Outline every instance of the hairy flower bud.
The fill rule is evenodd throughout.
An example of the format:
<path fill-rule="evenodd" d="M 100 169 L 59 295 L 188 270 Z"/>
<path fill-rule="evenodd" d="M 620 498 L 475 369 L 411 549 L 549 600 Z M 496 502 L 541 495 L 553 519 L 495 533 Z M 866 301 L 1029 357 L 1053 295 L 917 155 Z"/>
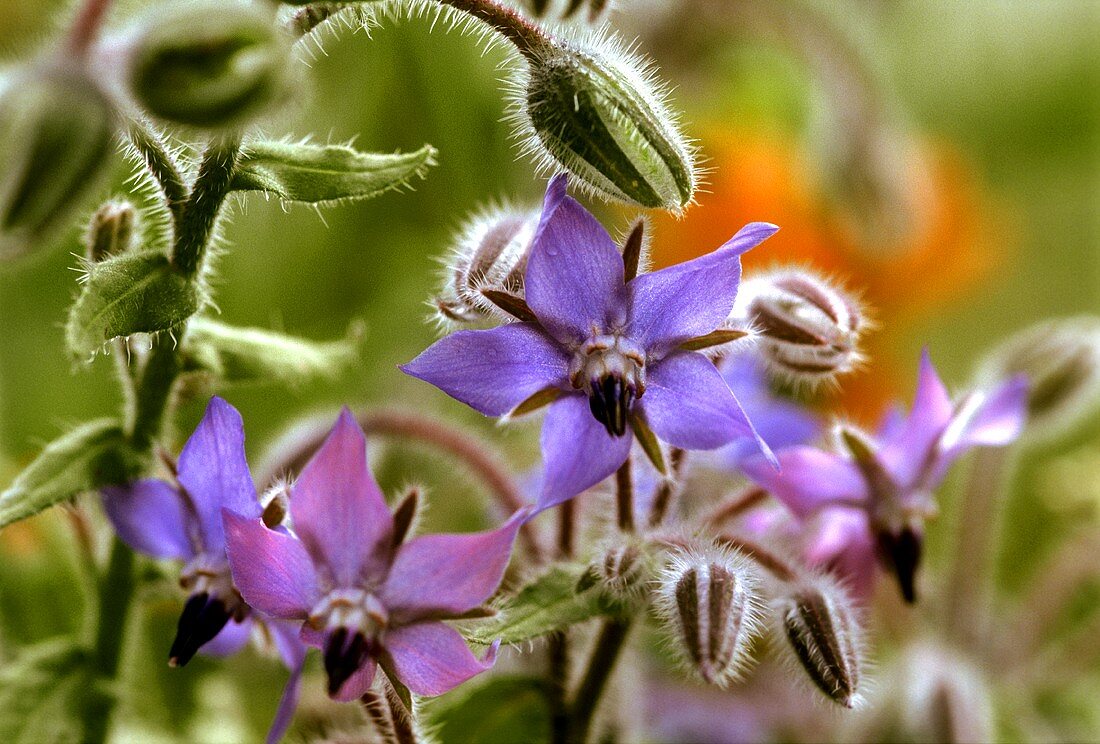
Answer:
<path fill-rule="evenodd" d="M 1027 376 L 1029 384 L 1027 434 L 1038 437 L 1051 437 L 1072 429 L 1095 414 L 1100 405 L 1100 316 L 1087 315 L 1045 321 L 1027 328 L 1009 338 L 988 354 L 978 373 L 983 382 L 1004 380 L 1021 373 Z"/>
<path fill-rule="evenodd" d="M 623 51 L 615 40 L 601 38 L 594 43 L 578 45 L 566 42 L 551 42 L 529 55 L 529 72 L 519 108 L 521 126 L 530 135 L 528 147 L 533 152 L 543 152 L 545 165 L 552 167 L 557 164 L 574 174 L 585 186 L 604 197 L 648 207 L 680 212 L 691 202 L 697 183 L 692 150 L 679 132 L 677 122 L 664 104 L 665 94 L 657 84 L 650 65 Z"/>
<path fill-rule="evenodd" d="M 493 317 L 505 317 L 500 309 L 484 297 L 483 290 L 493 290 L 524 298 L 524 276 L 528 256 L 540 216 L 539 211 L 518 211 L 507 207 L 486 211 L 470 219 L 461 230 L 445 267 L 444 286 L 435 301 L 436 308 L 443 321 L 459 323 L 477 323 Z"/>
<path fill-rule="evenodd" d="M 785 270 L 774 274 L 746 281 L 741 288 L 734 314 L 751 324 L 758 332 L 762 356 L 774 372 L 795 380 L 818 382 L 852 370 L 862 358 L 858 349 L 859 335 L 865 325 L 859 304 L 838 286 L 805 270 Z"/>
<path fill-rule="evenodd" d="M 689 667 L 705 681 L 723 688 L 736 679 L 747 661 L 749 643 L 758 625 L 755 593 L 757 580 L 749 562 L 737 553 L 708 550 L 703 552 L 685 551 L 674 555 L 665 569 L 658 594 L 657 607 L 674 646 Z"/>
<path fill-rule="evenodd" d="M 614 544 L 599 552 L 589 567 L 590 578 L 615 596 L 624 598 L 641 593 L 652 576 L 654 566 L 650 555 L 642 544 L 633 541 L 623 544 Z"/>
<path fill-rule="evenodd" d="M 786 638 L 796 658 L 811 680 L 828 698 L 845 707 L 851 708 L 858 704 L 863 663 L 862 658 L 863 649 L 862 632 L 851 602 L 840 587 L 825 579 L 797 583 L 779 602 L 777 617 L 782 626 L 781 635 Z"/>
<path fill-rule="evenodd" d="M 104 259 L 127 251 L 132 245 L 135 238 L 135 230 L 137 215 L 134 205 L 127 200 L 106 202 L 100 206 L 92 216 L 87 227 L 84 238 L 85 256 L 90 262 L 98 262 Z"/>
<path fill-rule="evenodd" d="M 213 128 L 234 125 L 257 115 L 284 93 L 288 63 L 287 40 L 274 28 L 274 13 L 260 6 L 209 1 L 166 8 L 160 5 L 137 26 L 129 47 L 128 84 L 133 97 L 148 112 L 163 120 L 196 127 Z"/>
<path fill-rule="evenodd" d="M 0 259 L 16 257 L 52 236 L 56 229 L 67 225 L 88 194 L 98 183 L 112 149 L 114 126 L 114 109 L 99 87 L 83 70 L 54 63 L 33 64 L 8 78 L 0 91 Z"/>

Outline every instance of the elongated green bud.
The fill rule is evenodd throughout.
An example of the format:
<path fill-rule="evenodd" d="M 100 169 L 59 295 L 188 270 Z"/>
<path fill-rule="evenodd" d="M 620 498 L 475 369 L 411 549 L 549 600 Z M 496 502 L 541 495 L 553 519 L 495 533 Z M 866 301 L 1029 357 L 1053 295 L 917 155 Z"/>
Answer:
<path fill-rule="evenodd" d="M 32 65 L 8 79 L 0 92 L 0 259 L 17 257 L 53 236 L 57 229 L 67 225 L 98 183 L 111 153 L 114 122 L 113 107 L 97 85 L 80 69 L 51 62 Z"/>
<path fill-rule="evenodd" d="M 129 47 L 128 84 L 135 101 L 152 115 L 170 122 L 204 128 L 217 128 L 235 125 L 256 116 L 282 96 L 286 89 L 287 39 L 275 28 L 273 11 L 258 6 L 226 2 L 202 2 L 167 8 L 159 6 L 137 26 Z"/>
<path fill-rule="evenodd" d="M 84 236 L 85 256 L 90 262 L 99 262 L 113 255 L 117 255 L 126 251 L 133 245 L 137 217 L 135 207 L 128 201 L 107 201 L 97 209 L 90 220 Z"/>
<path fill-rule="evenodd" d="M 665 94 L 647 63 L 622 51 L 614 40 L 610 39 L 583 46 L 555 40 L 528 54 L 529 70 L 522 105 L 522 125 L 534 135 L 529 146 L 532 151 L 543 150 L 550 163 L 558 163 L 595 192 L 612 199 L 648 207 L 680 212 L 691 202 L 697 183 L 692 150 L 681 135 L 675 119 L 664 103 Z"/>

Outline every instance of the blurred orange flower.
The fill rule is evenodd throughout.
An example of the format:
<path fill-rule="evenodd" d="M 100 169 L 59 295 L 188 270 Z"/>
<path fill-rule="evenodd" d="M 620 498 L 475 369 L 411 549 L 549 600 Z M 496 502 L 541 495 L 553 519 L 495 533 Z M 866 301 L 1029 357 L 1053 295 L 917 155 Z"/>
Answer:
<path fill-rule="evenodd" d="M 890 402 L 904 396 L 911 387 L 920 341 L 912 338 L 920 323 L 949 311 L 949 307 L 1005 259 L 1003 235 L 995 233 L 974 178 L 964 159 L 949 147 L 920 144 L 907 159 L 901 185 L 910 198 L 905 230 L 890 239 L 871 240 L 854 210 L 828 197 L 807 157 L 793 138 L 725 129 L 712 129 L 701 143 L 714 168 L 708 190 L 680 221 L 662 215 L 655 220 L 652 256 L 656 268 L 693 258 L 722 243 L 747 221 L 762 220 L 779 224 L 781 232 L 744 258 L 746 274 L 780 264 L 797 264 L 813 268 L 839 279 L 864 300 L 877 327 L 865 337 L 864 348 L 869 363 L 841 380 L 840 389 L 827 394 L 830 405 L 857 421 L 873 424 Z"/>

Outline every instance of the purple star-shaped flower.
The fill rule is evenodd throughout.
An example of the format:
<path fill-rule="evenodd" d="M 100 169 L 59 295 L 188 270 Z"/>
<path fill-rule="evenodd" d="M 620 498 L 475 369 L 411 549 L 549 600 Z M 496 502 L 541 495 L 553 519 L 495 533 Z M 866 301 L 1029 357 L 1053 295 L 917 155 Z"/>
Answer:
<path fill-rule="evenodd" d="M 394 684 L 426 697 L 441 694 L 492 666 L 496 645 L 481 661 L 472 654 L 459 633 L 441 621 L 473 614 L 497 590 L 509 560 L 516 533 L 526 514 L 521 511 L 497 530 L 471 534 L 437 534 L 404 541 L 413 516 L 407 501 L 392 515 L 367 466 L 365 436 L 352 415 L 345 408 L 328 437 L 291 488 L 290 506 L 293 534 L 267 528 L 256 514 L 223 511 L 232 576 L 248 604 L 271 615 L 300 623 L 303 641 L 323 650 L 329 695 L 344 702 L 361 697 L 370 687 L 378 664 Z"/>
<path fill-rule="evenodd" d="M 938 487 L 953 461 L 975 446 L 1005 446 L 1017 438 L 1026 418 L 1027 381 L 1022 377 L 1013 378 L 990 391 L 975 391 L 953 404 L 926 351 L 922 357 L 915 400 L 908 418 L 895 412 L 880 428 L 876 441 L 868 441 L 851 431 L 843 434 L 850 458 L 804 445 L 779 451 L 779 471 L 753 457 L 741 465 L 746 474 L 777 497 L 801 520 L 810 520 L 824 510 L 836 511 L 836 519 L 827 520 L 818 548 L 821 561 L 829 554 L 838 560 L 848 547 L 860 555 L 845 556 L 857 562 L 870 559 L 868 545 L 873 545 L 880 559 L 897 577 L 904 598 L 911 602 L 915 600 L 914 578 L 921 554 L 924 520 L 936 512 L 932 492 Z"/>
<path fill-rule="evenodd" d="M 458 331 L 440 340 L 401 369 L 489 416 L 505 416 L 538 392 L 556 395 L 544 422 L 541 441 L 545 475 L 538 503 L 540 510 L 565 501 L 609 476 L 628 459 L 633 435 L 641 426 L 671 445 L 687 449 L 714 449 L 743 438 L 771 457 L 712 361 L 702 354 L 681 347 L 720 328 L 732 310 L 741 274 L 740 255 L 775 233 L 778 228 L 766 223 L 751 223 L 715 252 L 682 264 L 626 280 L 624 261 L 608 232 L 578 202 L 566 195 L 567 178 L 561 174 L 550 182 L 526 269 L 524 297 L 534 319 L 485 330 Z"/>
<path fill-rule="evenodd" d="M 144 479 L 125 486 L 106 487 L 102 492 L 105 511 L 120 538 L 136 551 L 156 558 L 186 561 L 180 583 L 189 593 L 169 655 L 172 666 L 184 666 L 199 650 L 208 655 L 223 656 L 238 652 L 248 640 L 257 621 L 264 625 L 291 674 L 267 741 L 278 741 L 289 725 L 296 705 L 305 649 L 294 627 L 269 617 L 258 616 L 237 591 L 230 574 L 221 515 L 223 507 L 258 517 L 262 512 L 245 456 L 243 423 L 240 414 L 222 398 L 211 399 L 203 418 L 179 455 L 176 485 L 159 479 Z"/>

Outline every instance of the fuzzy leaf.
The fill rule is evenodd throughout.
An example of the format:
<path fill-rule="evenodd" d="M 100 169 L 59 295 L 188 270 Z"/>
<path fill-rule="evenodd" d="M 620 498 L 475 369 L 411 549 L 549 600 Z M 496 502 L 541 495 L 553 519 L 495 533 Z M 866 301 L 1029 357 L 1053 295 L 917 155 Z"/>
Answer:
<path fill-rule="evenodd" d="M 247 145 L 240 158 L 231 189 L 243 191 L 262 191 L 287 201 L 320 204 L 372 198 L 386 191 L 404 186 L 415 177 L 423 177 L 427 169 L 434 164 L 435 149 L 427 145 L 411 153 L 378 154 L 361 152 L 345 145 L 325 145 L 261 141 Z"/>
<path fill-rule="evenodd" d="M 0 670 L 0 740 L 14 744 L 48 741 L 79 741 L 81 730 L 76 718 L 87 695 L 96 694 L 95 688 L 87 683 L 88 653 L 70 640 L 50 640 L 25 649 L 15 660 L 5 663 Z"/>
<path fill-rule="evenodd" d="M 104 485 L 124 482 L 138 470 L 139 459 L 127 446 L 124 431 L 114 419 L 102 419 L 85 423 L 50 443 L 0 496 L 0 528 L 33 515 L 55 504 Z"/>
<path fill-rule="evenodd" d="M 208 318 L 196 318 L 190 322 L 182 350 L 185 362 L 185 370 L 211 374 L 221 381 L 230 383 L 277 382 L 289 385 L 297 385 L 320 379 L 333 379 L 359 360 L 358 339 L 354 332 L 346 339 L 327 342 L 314 342 L 256 328 L 236 328 Z"/>
<path fill-rule="evenodd" d="M 198 283 L 190 279 L 173 266 L 166 255 L 155 252 L 125 254 L 102 261 L 92 267 L 79 297 L 71 309 L 66 329 L 66 339 L 70 352 L 78 358 L 83 359 L 95 353 L 110 339 L 144 332 L 153 333 L 168 330 L 178 325 L 195 313 L 202 305 L 202 295 Z"/>
<path fill-rule="evenodd" d="M 435 738 L 441 744 L 464 744 L 468 742 L 549 742 L 551 733 L 550 712 L 547 700 L 547 682 L 537 677 L 517 675 L 493 677 L 431 716 Z"/>
<path fill-rule="evenodd" d="M 492 621 L 480 623 L 470 629 L 467 638 L 473 642 L 487 645 L 498 639 L 507 644 L 526 642 L 578 623 L 600 616 L 617 616 L 624 612 L 623 605 L 591 584 L 579 591 L 577 586 L 584 586 L 581 580 L 588 568 L 583 565 L 557 565 L 522 589 L 517 595 L 505 601 Z"/>

